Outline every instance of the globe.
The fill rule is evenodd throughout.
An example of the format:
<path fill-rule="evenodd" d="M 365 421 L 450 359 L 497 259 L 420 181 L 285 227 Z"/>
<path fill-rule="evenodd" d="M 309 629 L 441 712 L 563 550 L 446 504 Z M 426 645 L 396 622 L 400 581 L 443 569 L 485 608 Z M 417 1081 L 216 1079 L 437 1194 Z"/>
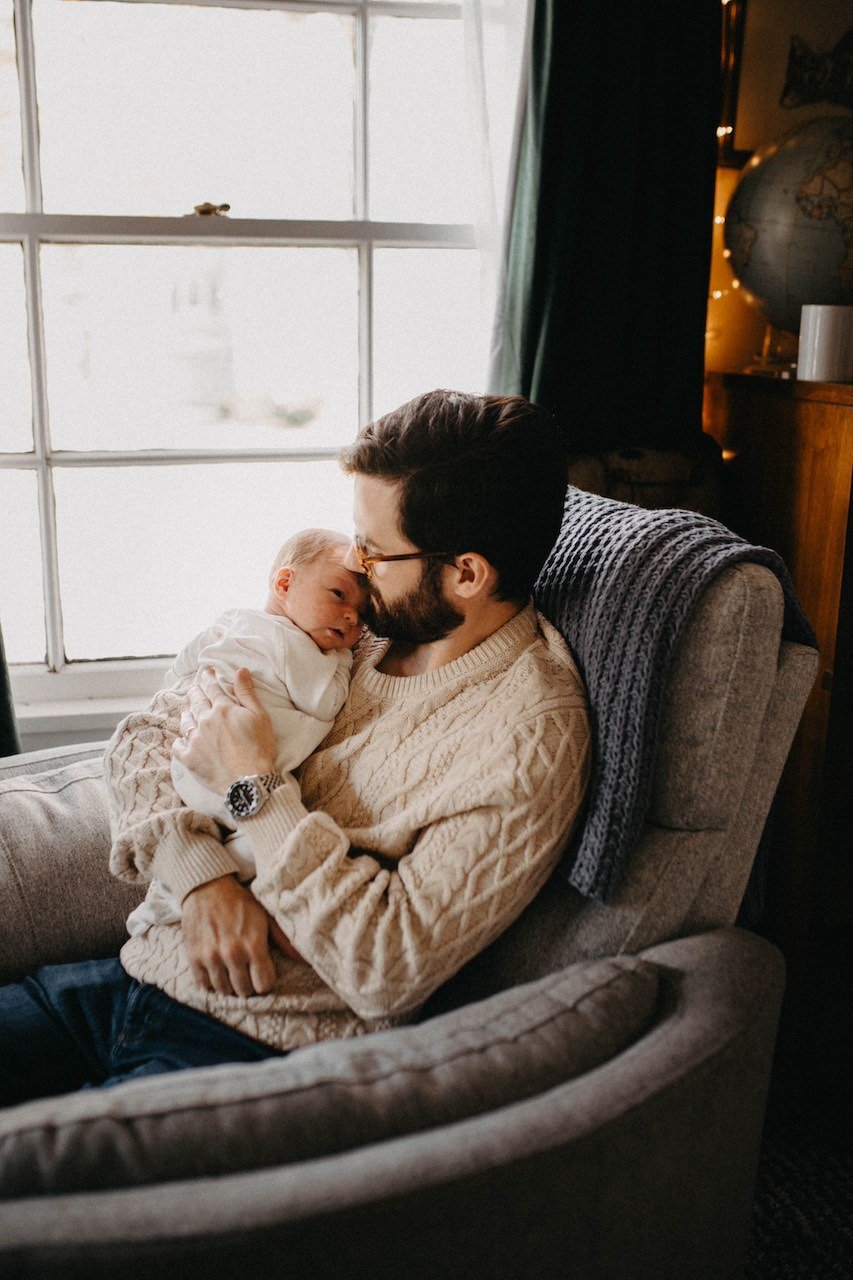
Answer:
<path fill-rule="evenodd" d="M 798 334 L 802 304 L 853 305 L 853 116 L 816 118 L 753 154 L 725 212 L 724 240 L 735 276 L 773 326 Z"/>

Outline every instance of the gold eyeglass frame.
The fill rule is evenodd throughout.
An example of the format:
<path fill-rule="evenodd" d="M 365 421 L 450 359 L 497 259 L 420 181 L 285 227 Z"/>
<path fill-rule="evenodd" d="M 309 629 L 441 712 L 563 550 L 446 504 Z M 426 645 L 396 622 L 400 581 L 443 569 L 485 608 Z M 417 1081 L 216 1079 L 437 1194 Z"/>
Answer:
<path fill-rule="evenodd" d="M 374 554 L 366 552 L 360 544 L 358 538 L 353 538 L 353 550 L 362 571 L 369 581 L 373 575 L 373 565 L 377 563 L 418 559 L 438 558 L 450 555 L 450 553 L 434 551 L 391 554 Z"/>

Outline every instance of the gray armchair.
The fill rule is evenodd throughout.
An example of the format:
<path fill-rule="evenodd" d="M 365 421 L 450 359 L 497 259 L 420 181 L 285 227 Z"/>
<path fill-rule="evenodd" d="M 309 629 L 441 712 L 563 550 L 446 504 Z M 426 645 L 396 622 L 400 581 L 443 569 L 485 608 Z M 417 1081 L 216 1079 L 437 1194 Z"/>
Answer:
<path fill-rule="evenodd" d="M 744 1257 L 764 1106 L 783 980 L 780 954 L 760 939 L 733 927 L 771 800 L 818 663 L 813 648 L 783 638 L 783 594 L 776 576 L 761 564 L 738 562 L 716 574 L 690 611 L 671 663 L 660 712 L 651 792 L 631 857 L 605 902 L 587 898 L 556 876 L 503 937 L 432 997 L 419 1024 L 351 1041 L 327 1042 L 257 1066 L 224 1066 L 33 1103 L 0 1113 L 0 1276 L 228 1276 L 268 1269 L 271 1274 L 332 1275 L 354 1268 L 374 1276 L 555 1277 L 708 1280 L 738 1275 Z M 41 963 L 115 953 L 135 891 L 109 878 L 106 810 L 96 749 L 70 749 L 50 755 L 16 757 L 0 766 L 0 981 Z"/>

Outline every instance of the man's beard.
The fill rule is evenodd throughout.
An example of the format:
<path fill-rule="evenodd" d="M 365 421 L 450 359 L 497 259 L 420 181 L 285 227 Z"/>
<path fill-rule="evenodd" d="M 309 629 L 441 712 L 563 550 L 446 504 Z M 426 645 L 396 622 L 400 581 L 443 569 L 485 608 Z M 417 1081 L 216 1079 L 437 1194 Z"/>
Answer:
<path fill-rule="evenodd" d="M 420 585 L 392 605 L 386 605 L 377 595 L 371 594 L 364 612 L 368 627 L 375 635 L 387 638 L 397 645 L 411 646 L 432 643 L 443 638 L 464 622 L 464 615 L 452 607 L 442 594 L 441 581 L 443 565 L 437 559 L 423 562 Z"/>

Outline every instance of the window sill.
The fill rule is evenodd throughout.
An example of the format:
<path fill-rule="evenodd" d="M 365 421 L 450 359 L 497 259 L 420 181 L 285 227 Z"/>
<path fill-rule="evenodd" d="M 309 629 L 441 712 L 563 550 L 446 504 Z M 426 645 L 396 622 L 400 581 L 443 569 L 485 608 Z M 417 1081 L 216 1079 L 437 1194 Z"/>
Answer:
<path fill-rule="evenodd" d="M 58 746 L 101 741 L 110 737 L 118 723 L 128 714 L 145 706 L 149 697 L 134 697 L 66 700 L 17 705 L 15 712 L 23 752 L 38 751 Z"/>
<path fill-rule="evenodd" d="M 110 737 L 116 726 L 126 715 L 145 706 L 162 683 L 170 659 L 117 660 L 94 663 L 69 663 L 60 672 L 47 672 L 44 667 L 15 665 L 10 668 L 10 680 L 22 750 L 27 752 L 80 743 L 97 742 Z"/>

